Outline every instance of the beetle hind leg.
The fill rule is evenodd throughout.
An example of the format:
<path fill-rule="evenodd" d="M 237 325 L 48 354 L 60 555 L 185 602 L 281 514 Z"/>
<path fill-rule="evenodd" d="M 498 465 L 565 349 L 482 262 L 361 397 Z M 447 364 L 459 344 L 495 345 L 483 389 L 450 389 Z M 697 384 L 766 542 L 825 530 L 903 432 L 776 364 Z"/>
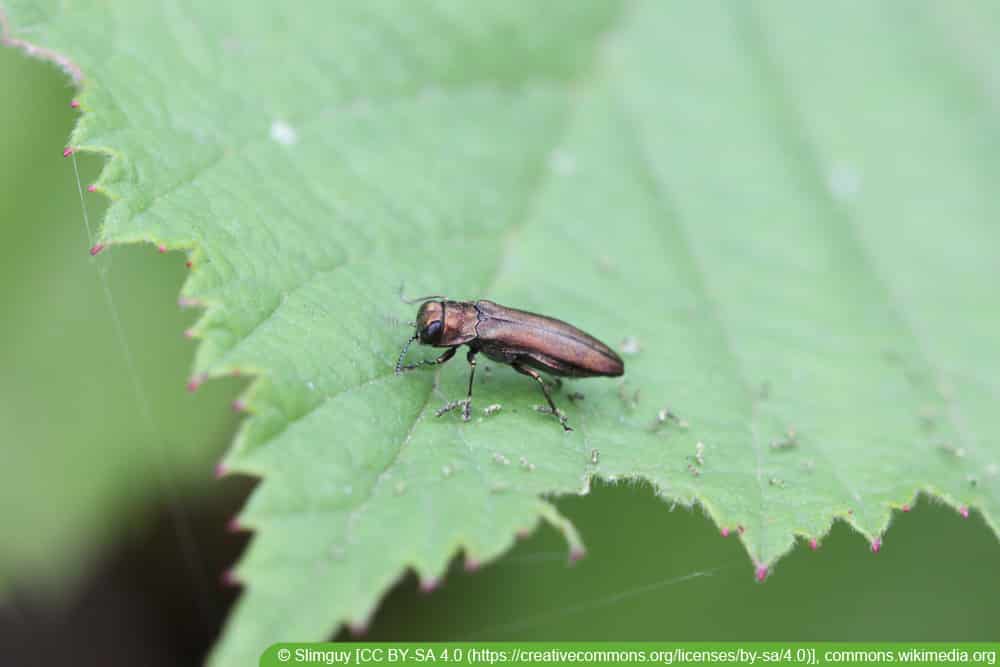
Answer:
<path fill-rule="evenodd" d="M 552 415 L 556 417 L 565 431 L 572 431 L 573 429 L 568 426 L 566 417 L 564 413 L 556 407 L 550 395 L 548 387 L 545 381 L 539 373 L 531 368 L 516 363 L 511 366 L 518 372 L 533 378 L 539 383 L 551 411 Z"/>

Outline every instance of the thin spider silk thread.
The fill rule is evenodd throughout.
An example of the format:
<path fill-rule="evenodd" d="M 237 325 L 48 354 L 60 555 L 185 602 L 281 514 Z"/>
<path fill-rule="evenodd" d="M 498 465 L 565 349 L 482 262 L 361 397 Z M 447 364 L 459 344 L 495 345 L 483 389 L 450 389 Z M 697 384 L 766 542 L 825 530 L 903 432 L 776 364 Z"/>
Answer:
<path fill-rule="evenodd" d="M 469 634 L 462 640 L 469 640 L 502 634 L 534 626 L 539 622 L 555 620 L 567 616 L 614 604 L 618 602 L 645 594 L 664 587 L 680 584 L 697 578 L 711 576 L 719 572 L 730 569 L 743 561 L 732 561 L 717 567 L 704 570 L 699 570 L 686 574 L 635 587 L 605 596 L 528 616 L 510 623 L 491 626 Z"/>
<path fill-rule="evenodd" d="M 164 492 L 171 520 L 185 565 L 195 585 L 197 604 L 204 626 L 210 630 L 215 613 L 208 594 L 207 578 L 200 552 L 191 529 L 191 522 L 181 503 L 176 480 L 170 465 L 165 441 L 158 437 L 159 431 L 142 379 L 137 369 L 124 326 L 114 299 L 107 274 L 110 267 L 109 261 L 105 267 L 97 265 L 97 272 L 104 296 L 125 361 L 138 408 L 147 432 L 155 443 L 154 449 L 157 457 L 156 467 L 160 487 Z M 75 150 L 71 156 L 84 225 L 90 248 L 95 243 L 80 177 Z M 94 258 L 95 262 L 101 263 L 102 259 Z"/>

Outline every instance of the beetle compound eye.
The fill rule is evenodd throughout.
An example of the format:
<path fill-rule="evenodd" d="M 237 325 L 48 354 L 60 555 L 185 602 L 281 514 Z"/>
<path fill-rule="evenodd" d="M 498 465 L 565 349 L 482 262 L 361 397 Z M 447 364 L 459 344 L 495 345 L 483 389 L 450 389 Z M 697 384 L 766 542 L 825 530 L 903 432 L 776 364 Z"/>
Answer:
<path fill-rule="evenodd" d="M 433 344 L 438 341 L 442 330 L 442 322 L 439 320 L 435 320 L 430 323 L 422 330 L 420 335 L 421 341 L 426 344 Z"/>

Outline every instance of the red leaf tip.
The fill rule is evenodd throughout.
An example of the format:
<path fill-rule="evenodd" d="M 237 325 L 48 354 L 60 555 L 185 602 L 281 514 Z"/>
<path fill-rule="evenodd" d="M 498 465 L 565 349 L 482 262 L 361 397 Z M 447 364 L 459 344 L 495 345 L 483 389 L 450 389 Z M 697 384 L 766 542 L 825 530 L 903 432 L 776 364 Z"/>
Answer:
<path fill-rule="evenodd" d="M 758 565 L 756 569 L 755 577 L 758 582 L 763 582 L 767 578 L 768 574 L 768 567 L 765 565 Z"/>

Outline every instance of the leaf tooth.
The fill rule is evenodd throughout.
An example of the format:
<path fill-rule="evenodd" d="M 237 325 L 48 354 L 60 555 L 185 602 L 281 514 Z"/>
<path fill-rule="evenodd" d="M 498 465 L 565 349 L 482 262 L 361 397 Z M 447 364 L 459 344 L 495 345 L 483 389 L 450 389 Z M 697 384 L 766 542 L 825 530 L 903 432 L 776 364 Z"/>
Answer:
<path fill-rule="evenodd" d="M 347 626 L 350 633 L 354 638 L 360 638 L 368 634 L 369 628 L 369 622 L 365 620 L 363 621 L 349 622 Z"/>
<path fill-rule="evenodd" d="M 189 392 L 195 392 L 208 377 L 206 373 L 202 373 L 196 375 L 189 379 L 186 387 Z"/>
<path fill-rule="evenodd" d="M 242 582 L 233 570 L 225 570 L 220 576 L 220 583 L 226 587 L 237 587 L 242 586 Z"/>
<path fill-rule="evenodd" d="M 546 501 L 538 500 L 538 515 L 562 534 L 569 547 L 569 559 L 572 564 L 584 556 L 586 552 L 585 546 L 576 529 L 571 522 L 558 512 L 554 505 Z"/>
<path fill-rule="evenodd" d="M 482 563 L 479 559 L 473 556 L 467 552 L 465 555 L 465 559 L 464 566 L 465 571 L 470 573 L 475 572 L 480 569 Z"/>
<path fill-rule="evenodd" d="M 427 594 L 432 592 L 438 588 L 441 584 L 441 579 L 438 577 L 427 577 L 421 579 L 419 583 L 419 589 L 421 593 Z"/>

